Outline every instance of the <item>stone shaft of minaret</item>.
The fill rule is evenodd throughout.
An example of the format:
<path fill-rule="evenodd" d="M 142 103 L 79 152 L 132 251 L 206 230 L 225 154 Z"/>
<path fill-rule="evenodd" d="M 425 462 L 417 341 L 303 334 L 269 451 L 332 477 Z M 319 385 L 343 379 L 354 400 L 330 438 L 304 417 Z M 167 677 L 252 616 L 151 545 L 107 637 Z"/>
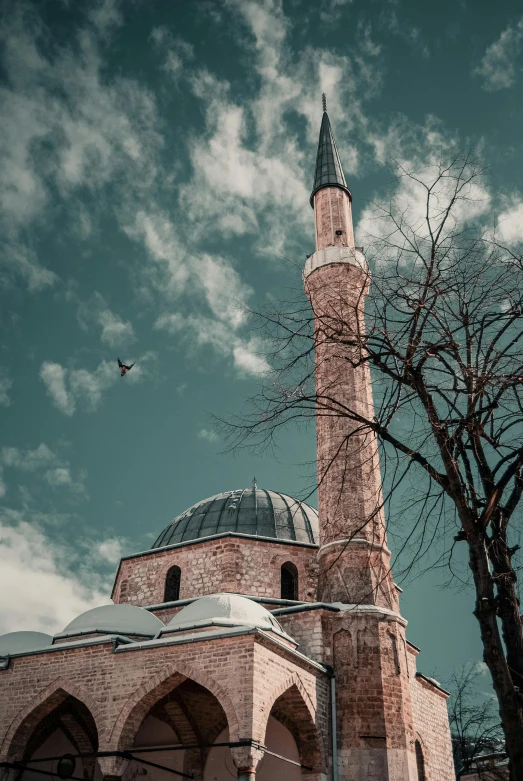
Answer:
<path fill-rule="evenodd" d="M 376 435 L 362 423 L 353 419 L 352 415 L 372 420 L 374 413 L 369 365 L 364 360 L 364 304 L 370 282 L 367 264 L 361 248 L 355 248 L 352 220 L 352 197 L 346 183 L 327 112 L 324 110 L 319 140 L 315 179 L 311 199 L 315 220 L 316 252 L 308 258 L 304 272 L 305 288 L 313 309 L 315 322 L 315 364 L 317 407 L 316 419 L 320 534 L 320 600 L 350 603 L 365 602 L 395 608 L 397 600 L 390 572 L 390 553 L 387 548 Z"/>

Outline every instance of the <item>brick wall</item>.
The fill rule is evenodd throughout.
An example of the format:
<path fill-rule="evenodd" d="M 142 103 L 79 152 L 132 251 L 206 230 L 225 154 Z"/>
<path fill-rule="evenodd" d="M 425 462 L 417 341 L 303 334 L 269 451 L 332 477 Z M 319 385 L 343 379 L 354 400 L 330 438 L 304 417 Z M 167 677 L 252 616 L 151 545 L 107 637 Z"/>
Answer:
<path fill-rule="evenodd" d="M 267 542 L 246 538 L 224 537 L 188 545 L 183 545 L 123 560 L 118 573 L 113 598 L 115 602 L 124 602 L 142 606 L 163 603 L 166 574 L 172 565 L 177 565 L 181 568 L 180 599 L 198 597 L 221 592 L 228 592 L 280 599 L 280 577 L 282 564 L 288 561 L 294 563 L 298 571 L 298 599 L 305 601 L 316 601 L 317 579 L 316 548 L 303 546 Z"/>
<path fill-rule="evenodd" d="M 359 337 L 364 334 L 364 301 L 370 281 L 364 270 L 349 263 L 338 263 L 317 268 L 305 279 L 305 288 L 313 307 L 315 318 L 315 368 L 317 397 L 328 399 L 328 413 L 318 415 L 316 422 L 317 435 L 318 489 L 321 546 L 332 545 L 337 541 L 358 538 L 372 546 L 361 552 L 361 543 L 320 550 L 319 598 L 323 601 L 370 602 L 390 607 L 394 592 L 390 574 L 382 500 L 380 469 L 375 435 L 347 416 L 346 409 L 364 417 L 373 418 L 373 405 L 369 366 L 360 362 L 362 353 Z M 377 589 L 374 582 L 380 582 L 381 588 Z"/>
<path fill-rule="evenodd" d="M 447 695 L 423 679 L 416 676 L 416 657 L 420 651 L 407 644 L 406 648 L 408 664 L 415 737 L 421 744 L 425 765 L 427 781 L 454 781 L 455 777 L 450 731 L 446 703 Z"/>
<path fill-rule="evenodd" d="M 340 188 L 326 187 L 318 191 L 314 197 L 315 230 L 316 246 L 317 251 L 331 246 L 354 247 L 354 239 L 352 219 L 352 206 L 348 194 Z M 336 230 L 341 230 L 341 235 L 336 235 Z"/>
<path fill-rule="evenodd" d="M 314 723 L 319 731 L 327 729 L 328 679 L 321 673 L 264 638 L 248 635 L 131 651 L 121 649 L 115 653 L 110 645 L 95 645 L 82 648 L 58 649 L 50 653 L 13 658 L 8 669 L 0 673 L 0 757 L 21 755 L 34 728 L 69 695 L 75 697 L 89 709 L 97 728 L 100 749 L 131 747 L 136 734 L 145 717 L 158 702 L 189 678 L 215 695 L 227 717 L 232 740 L 251 736 L 263 743 L 266 723 L 273 703 L 292 686 L 306 702 L 306 711 L 301 708 L 302 727 Z M 193 709 L 197 716 L 197 702 Z"/>

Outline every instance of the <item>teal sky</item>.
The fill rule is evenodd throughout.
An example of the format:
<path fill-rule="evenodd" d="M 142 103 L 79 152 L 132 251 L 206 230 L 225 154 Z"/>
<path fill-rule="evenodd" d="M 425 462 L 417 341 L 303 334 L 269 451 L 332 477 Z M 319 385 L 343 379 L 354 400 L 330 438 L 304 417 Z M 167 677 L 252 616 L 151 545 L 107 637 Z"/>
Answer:
<path fill-rule="evenodd" d="M 313 216 L 308 203 L 321 115 L 321 92 L 327 92 L 330 115 L 354 204 L 357 238 L 371 201 L 387 191 L 391 158 L 420 166 L 443 149 L 476 145 L 489 173 L 483 194 L 485 220 L 498 221 L 500 234 L 508 243 L 523 238 L 522 161 L 523 16 L 516 0 L 422 3 L 411 0 L 138 0 L 6 2 L 2 3 L 0 69 L 0 632 L 16 629 L 60 630 L 77 613 L 107 599 L 119 555 L 146 549 L 165 525 L 194 502 L 217 492 L 249 486 L 255 473 L 259 486 L 303 496 L 315 454 L 314 430 L 287 430 L 278 456 L 225 456 L 209 419 L 243 409 L 246 396 L 255 392 L 266 367 L 261 338 L 249 329 L 241 306 L 260 306 L 299 284 L 299 269 L 313 248 Z M 440 572 L 405 584 L 402 607 L 410 623 L 409 638 L 423 649 L 420 668 L 445 678 L 464 661 L 481 659 L 471 594 L 442 591 Z M 120 380 L 116 357 L 137 365 Z"/>

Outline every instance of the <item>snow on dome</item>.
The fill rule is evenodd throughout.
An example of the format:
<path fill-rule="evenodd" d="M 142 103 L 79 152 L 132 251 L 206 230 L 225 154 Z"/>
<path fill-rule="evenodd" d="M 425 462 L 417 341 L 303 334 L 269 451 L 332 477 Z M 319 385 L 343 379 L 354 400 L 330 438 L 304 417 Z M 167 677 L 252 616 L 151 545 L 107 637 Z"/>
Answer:
<path fill-rule="evenodd" d="M 132 635 L 154 637 L 164 625 L 155 615 L 141 607 L 127 604 L 110 604 L 91 609 L 81 614 L 68 624 L 63 631 L 55 636 L 56 638 L 93 633 Z"/>
<path fill-rule="evenodd" d="M 0 656 L 4 656 L 36 650 L 52 645 L 53 637 L 44 633 L 32 631 L 18 631 L 5 634 L 0 636 Z"/>
<path fill-rule="evenodd" d="M 163 633 L 169 633 L 181 631 L 192 628 L 201 628 L 214 625 L 230 627 L 235 626 L 244 626 L 255 627 L 278 634 L 286 639 L 291 640 L 279 623 L 263 606 L 246 597 L 228 593 L 221 593 L 202 597 L 189 604 L 176 614 L 164 628 Z"/>

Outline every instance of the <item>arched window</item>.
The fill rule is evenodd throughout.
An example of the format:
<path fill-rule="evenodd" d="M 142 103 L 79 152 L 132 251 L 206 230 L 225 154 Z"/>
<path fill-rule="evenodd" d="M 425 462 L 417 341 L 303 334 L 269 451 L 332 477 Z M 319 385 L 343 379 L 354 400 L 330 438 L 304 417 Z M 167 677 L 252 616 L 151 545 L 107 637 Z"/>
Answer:
<path fill-rule="evenodd" d="M 425 764 L 422 747 L 420 741 L 416 739 L 415 744 L 416 763 L 417 767 L 418 781 L 426 781 Z"/>
<path fill-rule="evenodd" d="M 281 568 L 281 598 L 289 600 L 298 600 L 298 572 L 296 566 L 291 562 L 285 562 Z"/>
<path fill-rule="evenodd" d="M 179 600 L 180 591 L 181 571 L 180 567 L 175 565 L 170 568 L 167 573 L 165 584 L 164 601 L 167 602 Z"/>

